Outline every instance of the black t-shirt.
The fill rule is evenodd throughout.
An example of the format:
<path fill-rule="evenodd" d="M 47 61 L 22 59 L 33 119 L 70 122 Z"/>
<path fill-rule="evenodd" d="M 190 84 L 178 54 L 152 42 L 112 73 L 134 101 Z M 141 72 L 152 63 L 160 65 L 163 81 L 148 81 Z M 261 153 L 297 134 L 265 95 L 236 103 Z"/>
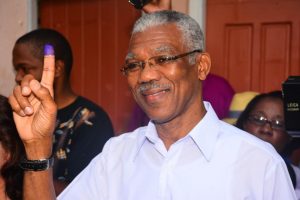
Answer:
<path fill-rule="evenodd" d="M 104 145 L 107 140 L 114 135 L 112 124 L 108 115 L 104 110 L 89 100 L 79 96 L 72 104 L 62 109 L 58 110 L 56 127 L 54 135 L 53 150 L 54 150 L 55 162 L 53 172 L 55 180 L 56 179 L 64 180 L 70 182 L 87 166 L 92 159 L 94 157 L 101 152 Z"/>

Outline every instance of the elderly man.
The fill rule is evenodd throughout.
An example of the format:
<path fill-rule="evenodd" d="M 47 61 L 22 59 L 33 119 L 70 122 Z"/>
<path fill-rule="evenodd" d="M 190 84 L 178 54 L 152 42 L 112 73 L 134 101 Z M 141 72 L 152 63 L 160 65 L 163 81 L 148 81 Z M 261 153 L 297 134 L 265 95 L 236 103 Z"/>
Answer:
<path fill-rule="evenodd" d="M 114 200 L 118 199 L 147 200 L 159 199 L 163 200 L 202 199 L 226 199 L 230 200 L 251 199 L 271 200 L 278 199 L 296 199 L 292 184 L 285 165 L 283 161 L 272 146 L 224 122 L 220 121 L 209 103 L 202 101 L 202 82 L 210 71 L 211 61 L 209 55 L 203 51 L 203 36 L 199 25 L 189 16 L 173 11 L 160 11 L 143 15 L 135 24 L 130 42 L 125 64 L 121 70 L 126 77 L 130 88 L 136 101 L 147 114 L 151 120 L 148 126 L 137 129 L 131 133 L 126 133 L 111 139 L 107 142 L 102 152 L 89 165 L 68 187 L 59 197 L 59 199 L 87 199 Z M 55 119 L 55 105 L 51 97 L 53 77 L 53 52 L 47 47 L 43 77 L 41 83 L 28 76 L 24 78 L 20 87 L 16 87 L 10 101 L 15 113 L 15 119 L 18 129 L 26 148 L 27 158 L 24 162 L 32 164 L 25 173 L 25 196 L 29 199 L 55 199 L 51 179 L 51 142 Z M 35 163 L 42 163 L 44 168 Z"/>

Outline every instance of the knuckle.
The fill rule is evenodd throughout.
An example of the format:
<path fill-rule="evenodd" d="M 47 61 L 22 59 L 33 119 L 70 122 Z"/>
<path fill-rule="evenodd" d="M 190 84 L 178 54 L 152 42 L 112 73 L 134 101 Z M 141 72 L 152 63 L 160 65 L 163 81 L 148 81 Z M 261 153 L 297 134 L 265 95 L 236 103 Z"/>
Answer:
<path fill-rule="evenodd" d="M 21 89 L 20 85 L 18 85 L 14 87 L 13 91 L 13 95 L 17 96 L 18 94 L 21 90 Z"/>

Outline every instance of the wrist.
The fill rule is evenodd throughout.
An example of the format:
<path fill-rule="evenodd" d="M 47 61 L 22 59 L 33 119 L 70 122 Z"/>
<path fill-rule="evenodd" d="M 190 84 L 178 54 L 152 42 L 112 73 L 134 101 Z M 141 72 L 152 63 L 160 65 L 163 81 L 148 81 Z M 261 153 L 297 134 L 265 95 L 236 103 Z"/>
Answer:
<path fill-rule="evenodd" d="M 54 157 L 52 156 L 53 157 L 43 159 L 35 160 L 29 160 L 25 158 L 21 159 L 20 163 L 19 164 L 20 168 L 21 168 L 26 171 L 44 171 L 49 169 L 53 167 L 54 161 Z"/>
<path fill-rule="evenodd" d="M 32 141 L 24 143 L 25 150 L 26 154 L 26 158 L 29 160 L 38 160 L 50 158 L 52 154 L 52 137 L 50 138 L 44 138 L 43 140 L 39 141 Z"/>

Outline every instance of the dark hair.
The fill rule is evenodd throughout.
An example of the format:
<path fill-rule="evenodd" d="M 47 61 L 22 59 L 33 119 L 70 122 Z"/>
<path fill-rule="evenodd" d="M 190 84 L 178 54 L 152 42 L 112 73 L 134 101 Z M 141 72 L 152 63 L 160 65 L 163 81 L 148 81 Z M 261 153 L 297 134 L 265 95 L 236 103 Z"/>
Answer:
<path fill-rule="evenodd" d="M 1 95 L 0 96 L 0 142 L 5 151 L 10 152 L 10 157 L 0 170 L 2 176 L 5 182 L 5 191 L 8 197 L 13 200 L 22 200 L 23 176 L 23 170 L 19 166 L 19 162 L 21 158 L 24 154 L 24 148 L 20 138 L 18 134 L 14 123 L 12 114 L 12 110 L 9 103 L 7 98 Z"/>
<path fill-rule="evenodd" d="M 44 46 L 45 44 L 49 44 L 53 45 L 55 52 L 55 59 L 63 61 L 65 65 L 66 74 L 66 78 L 69 80 L 73 62 L 73 56 L 72 52 L 71 47 L 68 41 L 62 34 L 57 31 L 52 29 L 40 28 L 27 33 L 19 38 L 16 42 L 16 44 L 26 44 L 30 45 L 31 49 L 31 53 L 37 58 L 42 61 L 43 60 L 44 52 Z"/>
<path fill-rule="evenodd" d="M 241 114 L 237 120 L 236 124 L 236 128 L 237 127 L 243 130 L 244 130 L 244 125 L 247 120 L 249 117 L 250 113 L 257 105 L 260 102 L 266 98 L 278 99 L 282 101 L 283 101 L 283 99 L 282 92 L 278 90 L 267 93 L 263 93 L 256 96 L 248 103 L 245 109 Z"/>

